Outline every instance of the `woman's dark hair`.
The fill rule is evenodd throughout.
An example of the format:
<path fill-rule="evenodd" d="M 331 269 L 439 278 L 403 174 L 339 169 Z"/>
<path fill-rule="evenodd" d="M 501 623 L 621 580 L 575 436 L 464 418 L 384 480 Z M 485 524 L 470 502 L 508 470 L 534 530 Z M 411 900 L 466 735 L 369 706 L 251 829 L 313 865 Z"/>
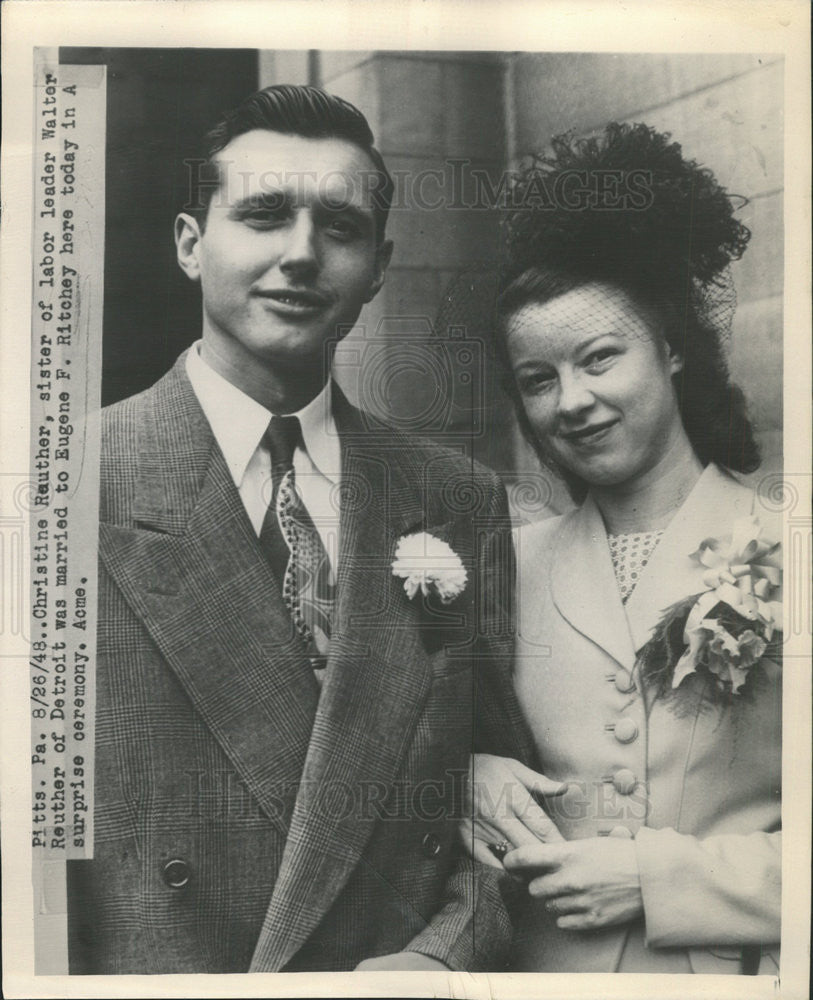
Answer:
<path fill-rule="evenodd" d="M 683 157 L 680 145 L 645 125 L 611 123 L 598 138 L 574 139 L 570 133 L 553 138 L 551 156 L 535 156 L 530 166 L 513 179 L 507 215 L 505 256 L 499 284 L 497 352 L 506 374 L 505 385 L 515 403 L 522 432 L 547 462 L 528 422 L 510 366 L 505 338 L 506 318 L 528 303 L 545 303 L 583 285 L 600 282 L 618 287 L 659 320 L 668 345 L 683 358 L 683 370 L 673 377 L 682 420 L 691 444 L 703 464 L 713 461 L 744 473 L 758 468 L 759 455 L 740 389 L 731 383 L 724 345 L 736 302 L 727 267 L 744 252 L 751 232 L 735 218 L 733 201 L 708 170 Z M 584 493 L 585 485 L 560 468 L 575 497 Z"/>
<path fill-rule="evenodd" d="M 212 196 L 221 183 L 216 157 L 234 138 L 251 131 L 261 129 L 310 138 L 337 138 L 351 143 L 365 152 L 373 163 L 368 186 L 375 218 L 377 242 L 382 242 L 395 186 L 379 151 L 375 148 L 373 134 L 365 117 L 356 107 L 343 99 L 310 86 L 282 84 L 269 87 L 252 94 L 235 108 L 224 113 L 203 138 L 201 157 L 194 162 L 197 169 L 190 171 L 190 198 L 186 209 L 194 214 L 203 230 Z"/>

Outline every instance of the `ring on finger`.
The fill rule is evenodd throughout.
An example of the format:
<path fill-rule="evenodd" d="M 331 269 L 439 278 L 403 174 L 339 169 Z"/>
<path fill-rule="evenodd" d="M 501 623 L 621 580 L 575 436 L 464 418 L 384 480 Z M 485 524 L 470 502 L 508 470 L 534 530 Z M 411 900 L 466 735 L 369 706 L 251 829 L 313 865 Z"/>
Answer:
<path fill-rule="evenodd" d="M 488 843 L 488 847 L 491 852 L 498 860 L 502 861 L 506 855 L 511 849 L 511 844 L 506 840 L 502 840 L 494 843 Z"/>

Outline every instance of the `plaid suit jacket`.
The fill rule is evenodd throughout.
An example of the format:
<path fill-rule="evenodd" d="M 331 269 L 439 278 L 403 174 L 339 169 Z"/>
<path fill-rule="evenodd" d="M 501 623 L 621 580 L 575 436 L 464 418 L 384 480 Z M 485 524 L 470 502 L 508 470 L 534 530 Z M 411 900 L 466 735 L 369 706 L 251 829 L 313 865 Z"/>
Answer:
<path fill-rule="evenodd" d="M 176 973 L 351 969 L 363 958 L 411 948 L 460 969 L 500 969 L 510 934 L 501 876 L 458 855 L 454 843 L 468 753 L 475 747 L 527 759 L 532 747 L 510 684 L 512 557 L 504 492 L 493 474 L 432 443 L 369 426 L 336 390 L 334 403 L 342 450 L 342 494 L 338 588 L 330 655 L 321 695 L 218 447 L 185 374 L 184 358 L 150 390 L 105 410 L 101 478 L 100 573 L 94 859 L 69 863 L 69 924 L 72 973 Z M 465 562 L 469 577 L 464 593 L 444 609 L 422 599 L 408 600 L 390 565 L 400 535 L 424 529 L 446 540 Z"/>

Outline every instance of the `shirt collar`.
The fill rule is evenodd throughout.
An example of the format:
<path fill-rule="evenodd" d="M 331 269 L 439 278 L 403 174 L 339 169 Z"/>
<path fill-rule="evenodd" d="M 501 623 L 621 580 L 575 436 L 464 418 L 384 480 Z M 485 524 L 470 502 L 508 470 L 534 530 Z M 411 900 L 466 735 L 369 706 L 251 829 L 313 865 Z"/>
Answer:
<path fill-rule="evenodd" d="M 299 418 L 305 450 L 316 469 L 333 484 L 339 484 L 341 450 L 332 408 L 332 383 L 330 378 L 319 394 L 295 414 Z"/>
<path fill-rule="evenodd" d="M 187 374 L 197 397 L 225 459 L 234 483 L 239 488 L 249 463 L 261 441 L 273 414 L 210 367 L 200 356 L 200 340 L 188 352 L 186 362 Z M 315 468 L 332 483 L 339 483 L 340 461 L 340 446 L 332 409 L 331 383 L 329 379 L 322 391 L 300 410 L 293 414 L 299 418 L 305 450 Z"/>

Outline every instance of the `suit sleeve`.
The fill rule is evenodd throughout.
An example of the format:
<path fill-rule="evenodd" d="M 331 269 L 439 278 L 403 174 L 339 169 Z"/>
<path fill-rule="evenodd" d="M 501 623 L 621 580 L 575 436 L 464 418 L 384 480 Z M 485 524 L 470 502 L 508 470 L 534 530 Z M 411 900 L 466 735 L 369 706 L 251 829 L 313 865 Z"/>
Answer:
<path fill-rule="evenodd" d="M 758 832 L 745 835 L 719 835 L 702 839 L 679 833 L 670 828 L 658 829 L 642 828 L 637 833 L 635 842 L 641 882 L 648 944 L 657 947 L 765 944 L 779 942 L 780 936 L 781 834 Z"/>
<path fill-rule="evenodd" d="M 498 478 L 488 475 L 480 481 L 484 503 L 478 516 L 473 519 L 477 565 L 475 608 L 477 633 L 472 674 L 475 700 L 472 749 L 514 757 L 529 762 L 532 742 L 514 694 L 511 679 L 514 634 L 513 603 L 515 562 L 506 494 Z M 503 971 L 512 937 L 511 914 L 526 896 L 504 871 L 475 861 L 458 851 L 441 907 L 425 929 L 406 948 L 440 960 L 452 969 L 472 971 Z"/>
<path fill-rule="evenodd" d="M 495 479 L 490 485 L 489 500 L 477 527 L 478 573 L 476 603 L 477 628 L 479 637 L 474 675 L 476 704 L 475 711 L 473 751 L 514 758 L 532 767 L 538 767 L 533 738 L 521 711 L 513 686 L 513 661 L 516 623 L 516 557 L 506 494 L 501 482 Z"/>
<path fill-rule="evenodd" d="M 405 950 L 419 952 L 441 961 L 454 971 L 505 971 L 512 932 L 510 913 L 519 900 L 516 885 L 503 871 L 477 862 L 461 854 L 446 884 L 446 892 L 440 908 L 426 928 L 407 945 Z"/>

